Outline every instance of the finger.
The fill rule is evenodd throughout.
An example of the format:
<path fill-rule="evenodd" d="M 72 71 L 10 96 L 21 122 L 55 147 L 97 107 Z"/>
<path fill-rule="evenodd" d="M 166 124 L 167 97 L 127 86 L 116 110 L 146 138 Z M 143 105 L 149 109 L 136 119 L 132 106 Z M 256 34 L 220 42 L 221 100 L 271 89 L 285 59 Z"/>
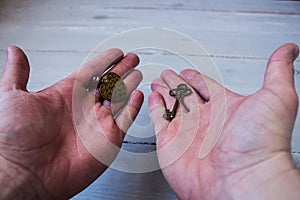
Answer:
<path fill-rule="evenodd" d="M 8 47 L 6 52 L 7 52 L 6 62 L 3 73 L 1 78 L 1 82 L 0 83 L 3 87 L 11 89 L 12 88 L 20 89 L 26 91 L 26 87 L 28 82 L 30 69 L 28 60 L 24 52 L 18 47 L 14 46 L 9 46 L 11 47 Z"/>
<path fill-rule="evenodd" d="M 109 108 L 105 106 L 100 106 L 99 104 L 95 104 L 96 110 L 96 118 L 92 120 L 96 120 L 96 122 L 89 122 L 90 124 L 94 123 L 96 125 L 98 121 L 99 127 L 95 126 L 95 128 L 99 128 L 95 130 L 104 135 L 106 139 L 107 139 L 112 143 L 120 147 L 123 139 L 123 134 L 116 125 L 115 122 L 114 118 L 112 116 L 112 110 Z"/>
<path fill-rule="evenodd" d="M 171 108 L 174 104 L 175 98 L 170 96 L 169 94 L 170 88 L 161 78 L 158 78 L 154 80 L 153 81 L 151 84 L 151 88 L 153 92 L 156 92 L 160 94 L 164 99 L 164 103 L 166 107 L 167 108 Z"/>
<path fill-rule="evenodd" d="M 140 91 L 137 90 L 133 92 L 132 93 L 128 102 L 118 115 L 115 121 L 119 128 L 121 129 L 125 137 L 125 134 L 135 119 L 142 105 L 144 98 L 143 93 Z"/>
<path fill-rule="evenodd" d="M 105 71 L 110 67 L 115 64 L 123 58 L 123 52 L 119 49 L 110 49 L 99 55 L 95 57 L 83 65 L 81 68 L 71 75 L 72 78 L 72 76 L 86 88 L 88 88 L 91 83 L 93 77 L 101 77 L 104 72 Z"/>
<path fill-rule="evenodd" d="M 180 76 L 186 81 L 196 90 L 204 101 L 208 101 L 209 99 L 209 91 L 205 80 L 202 74 L 200 74 L 200 72 L 194 70 L 188 69 L 181 71 Z"/>
<path fill-rule="evenodd" d="M 299 48 L 294 44 L 285 44 L 277 49 L 271 56 L 269 59 L 266 70 L 265 75 L 263 87 L 264 89 L 268 89 L 276 93 L 281 95 L 288 91 L 290 91 L 290 89 L 294 90 L 294 68 L 293 63 L 294 61 L 297 57 L 299 53 Z"/>
<path fill-rule="evenodd" d="M 127 74 L 129 72 L 135 67 L 139 64 L 139 59 L 137 55 L 132 53 L 127 54 L 122 60 L 113 67 L 110 71 L 111 72 L 115 73 L 122 77 L 123 76 Z"/>
<path fill-rule="evenodd" d="M 126 97 L 123 101 L 119 102 L 115 102 L 114 99 L 112 99 L 111 104 L 112 111 L 114 115 L 122 108 L 127 101 L 131 94 L 138 86 L 142 80 L 143 77 L 141 72 L 138 70 L 132 70 L 123 80 L 126 87 L 126 91 L 127 91 Z"/>
<path fill-rule="evenodd" d="M 163 119 L 163 115 L 165 114 L 165 109 L 166 107 L 163 96 L 159 93 L 157 92 L 153 92 L 149 97 L 148 102 L 148 106 L 150 114 L 151 119 L 153 124 L 154 124 L 155 133 L 157 134 L 161 132 L 164 126 L 165 128 L 169 121 Z"/>
<path fill-rule="evenodd" d="M 189 69 L 181 71 L 180 75 L 201 95 L 204 100 L 209 102 L 206 105 L 205 109 L 200 109 L 194 110 L 198 113 L 200 113 L 200 118 L 196 118 L 201 121 L 199 126 L 203 125 L 206 127 L 213 127 L 215 131 L 210 131 L 206 132 L 205 137 L 203 143 L 199 152 L 199 157 L 204 158 L 212 149 L 218 140 L 223 128 L 226 111 L 226 93 L 230 92 L 221 85 L 212 79 L 202 74 L 197 71 Z M 203 138 L 203 134 L 199 137 Z"/>
<path fill-rule="evenodd" d="M 188 84 L 192 86 L 205 102 L 209 101 L 213 97 L 223 95 L 225 94 L 226 89 L 221 85 L 212 79 L 204 75 L 197 71 L 190 69 L 184 69 L 180 74 L 180 75 Z"/>
<path fill-rule="evenodd" d="M 112 68 L 106 73 L 110 72 L 115 73 L 121 77 L 122 79 L 126 79 L 124 78 L 138 65 L 139 61 L 139 59 L 137 55 L 132 53 L 130 53 L 127 55 L 119 62 Z M 97 81 L 92 81 L 92 84 L 90 84 L 91 88 L 91 90 L 96 89 L 99 83 L 99 80 L 102 78 L 98 77 L 101 78 Z M 97 89 L 95 92 L 96 100 L 98 103 L 101 96 Z M 111 107 L 111 105 L 110 101 L 106 101 L 106 99 L 102 104 L 108 107 Z M 137 81 L 139 81 L 141 76 L 136 76 L 137 80 L 134 81 L 134 83 Z M 114 108 L 120 107 L 121 104 L 119 103 L 117 107 Z M 128 97 L 130 94 L 129 92 Z M 135 75 L 137 75 L 136 72 Z M 126 100 L 125 98 L 124 102 Z"/>
<path fill-rule="evenodd" d="M 116 125 L 114 120 L 112 117 L 111 110 L 105 107 L 95 103 L 93 108 L 89 110 L 83 115 L 83 113 L 79 115 L 74 115 L 74 121 L 77 125 L 76 126 L 76 131 L 80 139 L 80 141 L 88 151 L 95 158 L 102 163 L 109 166 L 114 159 L 117 154 L 122 143 L 123 135 L 119 129 Z"/>
<path fill-rule="evenodd" d="M 199 96 L 194 90 L 194 89 L 190 87 L 188 83 L 185 81 L 173 71 L 171 70 L 165 70 L 161 75 L 161 77 L 171 89 L 175 89 L 177 88 L 179 84 L 186 84 L 189 89 L 191 89 L 192 93 L 189 95 L 182 97 L 184 102 L 183 102 L 186 106 L 189 109 L 187 110 L 184 109 L 184 111 L 188 111 L 194 108 L 194 107 L 198 107 L 200 103 L 203 103 L 203 101 Z M 178 105 L 181 106 L 181 104 Z"/>

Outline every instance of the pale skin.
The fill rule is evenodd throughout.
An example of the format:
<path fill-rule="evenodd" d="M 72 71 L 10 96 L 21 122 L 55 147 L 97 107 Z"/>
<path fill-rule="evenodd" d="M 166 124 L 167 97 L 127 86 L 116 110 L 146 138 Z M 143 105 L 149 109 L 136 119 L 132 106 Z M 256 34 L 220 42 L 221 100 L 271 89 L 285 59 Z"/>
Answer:
<path fill-rule="evenodd" d="M 167 146 L 178 133 L 178 127 L 198 127 L 196 135 L 192 143 L 182 155 L 166 166 L 162 166 L 162 173 L 180 199 L 298 199 L 300 184 L 299 174 L 292 162 L 290 151 L 290 141 L 297 110 L 298 100 L 294 87 L 293 60 L 298 56 L 298 48 L 293 44 L 286 44 L 278 49 L 271 57 L 268 64 L 263 87 L 255 94 L 244 97 L 225 90 L 226 116 L 220 139 L 209 154 L 200 160 L 199 151 L 205 134 L 210 125 L 211 116 L 218 113 L 211 109 L 212 101 L 218 104 L 224 103 L 224 97 L 218 93 L 224 91 L 222 86 L 193 70 L 183 70 L 179 76 L 170 70 L 165 72 L 152 85 L 153 92 L 149 99 L 149 106 L 157 135 L 158 156 L 160 163 L 164 163 L 164 155 L 160 150 Z M 25 54 L 17 47 L 8 47 L 7 61 L 0 82 L 0 189 L 0 199 L 67 199 L 83 189 L 104 172 L 107 166 L 93 157 L 80 140 L 76 130 L 85 130 L 87 122 L 98 124 L 102 129 L 87 129 L 86 134 L 101 134 L 117 146 L 121 145 L 125 133 L 140 109 L 143 99 L 142 93 L 134 89 L 142 77 L 139 71 L 134 70 L 124 80 L 131 94 L 128 102 L 117 117 L 113 118 L 113 110 L 97 101 L 92 104 L 85 105 L 77 104 L 87 116 L 77 119 L 82 127 L 75 127 L 73 119 L 72 94 L 75 90 L 82 95 L 82 102 L 87 102 L 95 96 L 93 92 L 86 89 L 94 75 L 101 75 L 109 64 L 119 63 L 111 70 L 121 75 L 133 69 L 138 63 L 138 58 L 133 53 L 124 57 L 121 51 L 116 49 L 110 50 L 87 63 L 82 68 L 56 84 L 39 92 L 28 92 L 26 88 L 29 74 L 29 66 Z M 179 111 L 171 123 L 162 119 L 165 108 L 171 108 L 175 99 L 168 96 L 168 90 L 183 82 L 194 88 L 194 93 L 184 99 L 191 112 Z M 112 159 L 115 155 L 108 147 L 99 145 L 96 151 L 104 155 L 111 154 Z M 134 79 L 136 83 L 130 85 Z M 94 122 L 93 116 L 97 116 Z"/>
<path fill-rule="evenodd" d="M 168 70 L 152 83 L 153 92 L 149 98 L 149 108 L 156 131 L 159 163 L 164 163 L 167 158 L 164 154 L 168 155 L 168 148 L 174 152 L 171 147 L 166 147 L 175 137 L 181 137 L 179 127 L 194 127 L 198 127 L 195 138 L 189 147 L 183 152 L 179 158 L 173 160 L 169 165 L 163 166 L 162 171 L 167 181 L 180 199 L 300 199 L 300 176 L 292 161 L 291 154 L 291 136 L 298 108 L 298 99 L 294 85 L 294 73 L 293 62 L 298 55 L 300 49 L 294 44 L 286 44 L 277 49 L 269 59 L 262 88 L 252 95 L 242 96 L 225 89 L 225 96 L 222 96 L 223 86 L 193 70 L 184 70 L 178 76 L 175 72 Z M 213 100 L 216 106 L 226 102 L 224 124 L 219 140 L 211 151 L 203 158 L 199 158 L 199 151 L 209 127 L 214 131 L 214 126 L 210 126 L 211 115 L 217 115 L 218 110 L 211 110 Z M 168 95 L 168 90 L 181 83 L 185 83 L 194 89 L 194 95 L 185 97 L 184 100 L 191 111 L 179 110 L 175 118 L 170 122 L 160 119 L 166 107 L 170 108 L 174 103 L 174 99 Z M 184 129 L 182 139 L 186 138 L 188 132 Z M 160 150 L 165 148 L 165 152 Z"/>
<path fill-rule="evenodd" d="M 0 181 L 0 199 L 68 199 L 82 190 L 104 172 L 107 166 L 96 159 L 88 152 L 76 132 L 76 128 L 80 129 L 84 125 L 96 115 L 95 127 L 100 126 L 102 131 L 88 128 L 84 134 L 102 134 L 112 143 L 120 147 L 126 131 L 138 113 L 143 101 L 143 93 L 134 89 L 142 78 L 141 72 L 132 69 L 138 65 L 139 59 L 135 54 L 129 54 L 124 57 L 123 52 L 117 49 L 112 49 L 94 58 L 69 76 L 49 87 L 39 92 L 28 92 L 26 88 L 29 76 L 29 65 L 26 57 L 22 50 L 14 46 L 7 48 L 7 59 L 0 83 Z M 83 93 L 80 102 L 89 102 L 87 98 L 95 98 L 94 91 L 86 91 L 94 75 L 101 76 L 108 66 L 117 63 L 111 70 L 121 76 L 130 71 L 132 72 L 124 80 L 125 84 L 130 82 L 128 90 L 131 94 L 129 100 L 119 115 L 114 119 L 112 109 L 98 101 L 94 102 L 90 105 L 80 108 L 85 113 L 95 112 L 78 121 L 79 127 L 75 127 L 73 119 L 72 94 L 74 90 Z M 98 145 L 96 151 L 101 154 L 108 154 L 114 159 L 115 155 L 106 146 Z M 75 81 L 78 85 L 74 89 Z"/>

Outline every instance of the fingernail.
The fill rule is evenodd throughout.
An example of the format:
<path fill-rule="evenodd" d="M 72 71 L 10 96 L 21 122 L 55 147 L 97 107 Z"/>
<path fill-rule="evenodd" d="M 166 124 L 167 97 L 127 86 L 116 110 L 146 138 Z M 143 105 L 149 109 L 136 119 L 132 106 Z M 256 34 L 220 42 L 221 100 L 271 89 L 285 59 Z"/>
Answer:
<path fill-rule="evenodd" d="M 18 54 L 19 47 L 15 46 L 8 46 L 6 50 L 7 58 L 8 62 L 9 61 L 13 59 L 15 55 L 19 55 Z"/>
<path fill-rule="evenodd" d="M 7 46 L 6 53 L 6 63 L 9 63 L 11 61 L 12 57 L 12 48 L 10 45 L 8 48 Z"/>
<path fill-rule="evenodd" d="M 7 47 L 6 51 L 7 55 L 7 57 L 9 57 L 12 51 L 12 46 L 8 46 L 10 47 Z"/>
<path fill-rule="evenodd" d="M 293 60 L 294 62 L 297 58 L 299 54 L 299 48 L 296 44 L 293 50 Z"/>

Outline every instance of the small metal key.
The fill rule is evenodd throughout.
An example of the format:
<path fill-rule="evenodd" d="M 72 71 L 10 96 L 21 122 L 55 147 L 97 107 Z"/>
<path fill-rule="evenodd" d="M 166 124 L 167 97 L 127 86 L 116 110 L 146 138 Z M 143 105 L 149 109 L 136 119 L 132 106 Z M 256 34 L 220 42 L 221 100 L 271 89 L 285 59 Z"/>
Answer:
<path fill-rule="evenodd" d="M 163 118 L 164 118 L 169 121 L 170 121 L 175 117 L 179 102 L 180 101 L 176 98 L 175 104 L 174 105 L 171 112 L 170 109 L 166 109 L 165 112 L 164 116 L 163 114 Z"/>
<path fill-rule="evenodd" d="M 185 105 L 183 101 L 183 97 L 191 94 L 192 93 L 191 89 L 188 88 L 186 84 L 179 84 L 176 89 L 172 89 L 169 91 L 169 95 L 175 97 L 176 99 L 175 103 L 172 109 L 172 112 L 170 109 L 166 109 L 164 114 L 163 117 L 164 118 L 169 121 L 170 121 L 175 117 L 176 113 L 179 103 L 180 102 L 185 108 L 189 113 L 189 110 L 186 105 Z"/>

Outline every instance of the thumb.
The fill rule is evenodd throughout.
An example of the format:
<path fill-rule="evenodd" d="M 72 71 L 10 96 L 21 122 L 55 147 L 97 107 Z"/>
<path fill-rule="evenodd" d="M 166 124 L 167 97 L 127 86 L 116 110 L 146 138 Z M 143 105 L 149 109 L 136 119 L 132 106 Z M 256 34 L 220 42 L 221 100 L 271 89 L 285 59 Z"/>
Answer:
<path fill-rule="evenodd" d="M 298 57 L 299 51 L 298 45 L 291 43 L 284 45 L 280 47 L 273 53 L 269 59 L 266 70 L 264 80 L 263 89 L 267 89 L 271 91 L 280 96 L 286 94 L 286 92 L 291 91 L 292 88 L 293 92 L 295 90 L 294 85 L 294 68 L 293 64 L 294 60 Z"/>
<path fill-rule="evenodd" d="M 24 52 L 18 47 L 14 46 L 9 46 L 11 47 L 8 47 L 6 52 L 7 52 L 6 62 L 2 76 L 0 81 L 0 85 L 6 89 L 10 89 L 14 88 L 19 89 L 26 90 L 26 86 L 28 81 L 29 76 L 29 72 L 30 70 L 28 60 Z"/>

